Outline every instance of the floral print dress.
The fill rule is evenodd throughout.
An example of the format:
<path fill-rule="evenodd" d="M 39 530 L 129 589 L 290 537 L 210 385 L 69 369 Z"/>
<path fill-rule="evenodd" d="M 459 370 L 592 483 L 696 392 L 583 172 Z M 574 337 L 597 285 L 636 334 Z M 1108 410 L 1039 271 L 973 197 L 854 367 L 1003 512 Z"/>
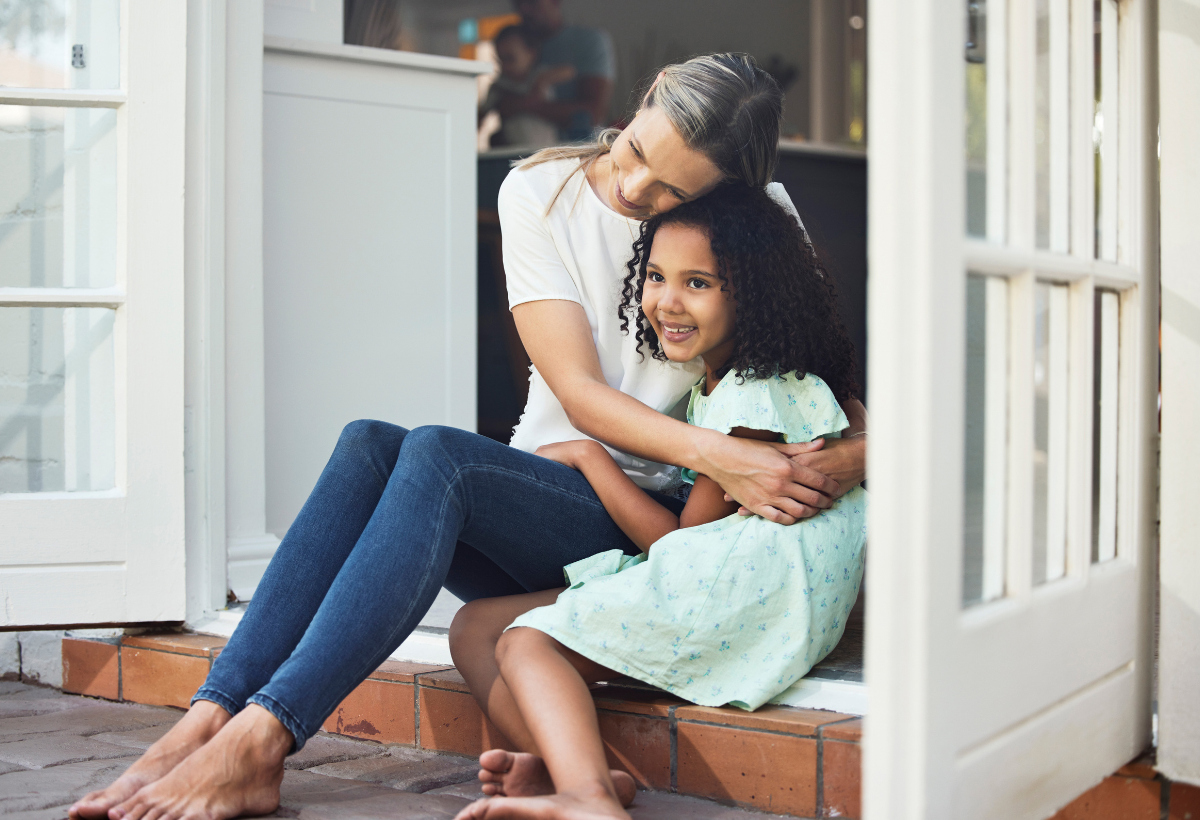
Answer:
<path fill-rule="evenodd" d="M 564 567 L 569 586 L 553 604 L 524 613 L 510 627 L 535 627 L 595 662 L 704 706 L 731 704 L 751 711 L 784 691 L 831 651 L 840 639 L 861 583 L 868 494 L 857 486 L 816 517 L 789 526 L 735 514 L 711 523 L 671 532 L 653 545 L 648 556 L 629 557 L 614 549 Z M 732 371 L 705 397 L 702 380 L 693 388 L 688 410 L 689 423 L 727 433 L 738 427 L 775 431 L 789 444 L 840 435 L 849 423 L 826 383 L 814 375 L 739 380 Z M 683 479 L 694 483 L 695 473 L 684 469 Z"/>

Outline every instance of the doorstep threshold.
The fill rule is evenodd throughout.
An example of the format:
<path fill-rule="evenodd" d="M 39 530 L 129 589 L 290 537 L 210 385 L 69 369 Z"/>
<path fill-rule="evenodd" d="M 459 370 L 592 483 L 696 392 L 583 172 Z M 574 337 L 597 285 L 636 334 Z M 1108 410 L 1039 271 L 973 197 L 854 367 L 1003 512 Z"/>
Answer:
<path fill-rule="evenodd" d="M 868 690 L 863 682 L 822 677 L 819 669 L 814 674 L 798 681 L 782 694 L 773 699 L 773 703 L 801 708 L 825 710 L 860 716 L 866 715 L 868 708 Z M 448 643 L 448 629 L 421 625 L 389 656 L 388 660 L 413 662 L 433 665 L 454 666 Z M 246 605 L 240 604 L 230 608 L 210 613 L 187 627 L 195 632 L 229 638 L 243 617 Z"/>

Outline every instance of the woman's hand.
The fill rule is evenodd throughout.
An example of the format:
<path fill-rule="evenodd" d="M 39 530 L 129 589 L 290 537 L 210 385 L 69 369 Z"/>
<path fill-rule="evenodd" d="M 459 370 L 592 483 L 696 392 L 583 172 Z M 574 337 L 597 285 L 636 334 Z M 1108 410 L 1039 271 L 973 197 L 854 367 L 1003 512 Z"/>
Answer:
<path fill-rule="evenodd" d="M 770 444 L 792 461 L 794 482 L 812 495 L 813 504 L 804 503 L 793 520 L 799 520 L 813 516 L 865 479 L 865 435 L 852 438 L 818 439 L 804 444 Z M 743 505 L 737 512 L 742 515 L 762 514 Z M 771 513 L 762 516 L 785 523 L 793 522 L 774 518 Z M 768 506 L 780 512 L 779 507 L 768 502 Z M 726 492 L 726 500 L 733 500 L 733 496 Z M 832 488 L 825 482 L 832 482 Z"/>

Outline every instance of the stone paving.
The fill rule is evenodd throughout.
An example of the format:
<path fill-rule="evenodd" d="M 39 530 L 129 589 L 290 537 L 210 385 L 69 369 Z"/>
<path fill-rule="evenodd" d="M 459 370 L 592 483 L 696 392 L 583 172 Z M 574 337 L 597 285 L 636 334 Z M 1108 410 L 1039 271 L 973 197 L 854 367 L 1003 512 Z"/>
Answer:
<path fill-rule="evenodd" d="M 0 816 L 25 820 L 62 820 L 73 800 L 112 781 L 183 714 L 177 710 L 110 702 L 63 694 L 54 690 L 0 680 Z M 302 752 L 287 759 L 280 807 L 272 817 L 312 820 L 407 820 L 452 818 L 467 803 L 481 796 L 473 759 L 321 734 L 311 739 Z M 657 792 L 640 792 L 630 812 L 634 820 L 686 818 L 697 820 L 766 820 L 777 816 L 733 808 L 696 798 Z"/>

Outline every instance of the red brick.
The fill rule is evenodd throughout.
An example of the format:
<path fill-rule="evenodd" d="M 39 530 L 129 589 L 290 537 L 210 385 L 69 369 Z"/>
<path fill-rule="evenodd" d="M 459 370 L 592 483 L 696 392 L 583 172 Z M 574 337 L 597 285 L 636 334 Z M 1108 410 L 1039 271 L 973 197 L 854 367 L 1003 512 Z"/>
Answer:
<path fill-rule="evenodd" d="M 416 743 L 414 692 L 414 685 L 369 679 L 354 689 L 325 721 L 322 727 L 325 731 L 337 734 L 385 743 L 412 744 Z"/>
<path fill-rule="evenodd" d="M 1200 788 L 1182 783 L 1170 783 L 1168 820 L 1200 820 Z"/>
<path fill-rule="evenodd" d="M 861 818 L 861 747 L 856 743 L 826 740 L 822 742 L 822 765 L 824 816 L 833 817 Z"/>
<path fill-rule="evenodd" d="M 593 689 L 592 692 L 597 708 L 611 711 L 667 717 L 672 707 L 686 703 L 677 698 L 658 692 L 611 686 L 602 686 Z"/>
<path fill-rule="evenodd" d="M 850 720 L 821 727 L 820 736 L 825 739 L 840 740 L 856 742 L 861 742 L 863 721 L 860 719 Z"/>
<path fill-rule="evenodd" d="M 417 675 L 453 669 L 450 667 L 440 666 L 401 661 L 385 661 L 376 671 L 369 675 L 369 679 L 408 683 L 414 683 Z"/>
<path fill-rule="evenodd" d="M 154 651 L 122 645 L 120 651 L 122 686 L 121 696 L 123 700 L 141 704 L 171 706 L 187 709 L 192 697 L 207 677 L 211 662 L 209 658 Z"/>
<path fill-rule="evenodd" d="M 643 788 L 666 790 L 670 789 L 670 728 L 667 719 L 627 713 L 615 713 L 604 711 L 598 715 L 601 734 L 610 766 L 628 772 Z"/>
<path fill-rule="evenodd" d="M 502 748 L 515 751 L 515 747 L 483 714 L 471 695 L 464 692 L 421 685 L 418 690 L 420 725 L 419 744 L 421 748 L 477 756 L 487 749 Z M 422 675 L 420 679 L 423 683 L 426 677 Z"/>
<path fill-rule="evenodd" d="M 222 637 L 205 635 L 180 633 L 161 633 L 132 636 L 124 636 L 121 640 L 121 646 L 210 658 L 215 656 L 228 640 Z"/>
<path fill-rule="evenodd" d="M 1160 820 L 1161 810 L 1161 783 L 1137 778 L 1110 776 L 1095 787 L 1081 795 L 1054 815 L 1052 820 Z"/>
<path fill-rule="evenodd" d="M 675 717 L 681 721 L 714 723 L 729 726 L 770 731 L 803 736 L 815 736 L 819 727 L 826 723 L 846 720 L 849 716 L 834 712 L 770 705 L 766 705 L 751 713 L 734 707 L 712 707 L 686 706 L 676 710 Z"/>
<path fill-rule="evenodd" d="M 677 728 L 677 784 L 679 792 L 734 802 L 776 813 L 785 813 L 803 817 L 814 817 L 816 812 L 816 776 L 817 740 L 808 738 L 691 723 L 678 723 Z"/>
<path fill-rule="evenodd" d="M 115 700 L 119 699 L 119 665 L 118 648 L 115 644 L 64 637 L 62 643 L 63 692 Z"/>

